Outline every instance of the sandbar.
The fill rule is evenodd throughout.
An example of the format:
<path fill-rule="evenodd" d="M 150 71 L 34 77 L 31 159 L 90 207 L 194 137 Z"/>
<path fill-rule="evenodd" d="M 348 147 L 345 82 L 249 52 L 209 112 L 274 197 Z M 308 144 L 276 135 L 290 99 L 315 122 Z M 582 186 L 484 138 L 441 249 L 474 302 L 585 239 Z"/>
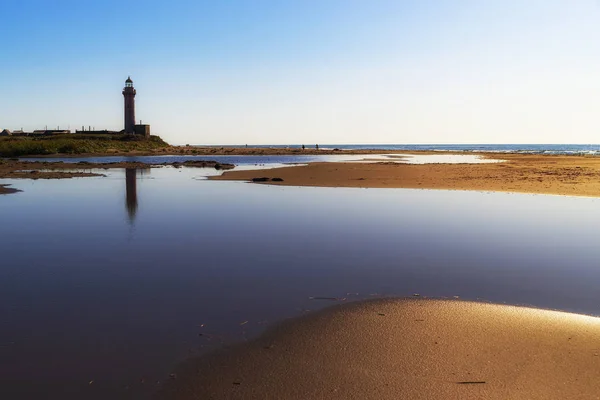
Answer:
<path fill-rule="evenodd" d="M 186 361 L 175 372 L 174 378 L 164 385 L 156 398 L 177 400 L 196 399 L 457 399 L 600 399 L 600 318 L 530 308 L 453 300 L 405 299 L 381 299 L 340 305 L 282 323 L 253 341 L 217 351 L 206 356 Z"/>
<path fill-rule="evenodd" d="M 504 161 L 499 163 L 465 164 L 406 164 L 394 162 L 375 162 L 367 163 L 345 162 L 321 162 L 300 166 L 294 166 L 257 171 L 232 171 L 209 179 L 218 180 L 243 180 L 250 181 L 256 177 L 269 178 L 262 182 L 269 184 L 300 186 L 333 187 L 386 188 L 436 189 L 511 192 L 600 197 L 600 157 L 551 155 L 511 154 L 488 153 L 481 156 Z"/>

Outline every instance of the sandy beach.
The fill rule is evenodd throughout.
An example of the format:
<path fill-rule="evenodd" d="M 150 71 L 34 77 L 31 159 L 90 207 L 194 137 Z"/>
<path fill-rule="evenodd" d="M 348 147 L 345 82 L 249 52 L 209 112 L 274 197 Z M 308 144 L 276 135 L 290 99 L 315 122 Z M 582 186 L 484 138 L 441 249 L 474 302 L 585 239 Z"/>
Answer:
<path fill-rule="evenodd" d="M 420 165 L 389 162 L 358 163 L 354 162 L 334 163 L 314 163 L 304 166 L 293 166 L 261 171 L 229 171 L 222 175 L 209 178 L 216 180 L 245 180 L 250 181 L 254 178 L 269 178 L 264 183 L 282 185 L 330 187 L 391 188 L 409 188 L 511 192 L 600 197 L 600 157 L 574 156 L 511 154 L 502 154 L 488 153 L 481 156 L 505 161 L 499 163 L 477 164 L 424 164 Z M 432 154 L 412 152 L 410 154 Z M 271 181 L 273 177 L 281 180 Z"/>
<path fill-rule="evenodd" d="M 598 380 L 600 376 L 600 318 L 520 307 L 448 300 L 387 299 L 345 304 L 285 322 L 251 342 L 220 350 L 207 356 L 189 360 L 176 371 L 175 379 L 166 384 L 157 398 L 178 400 L 204 398 L 219 399 L 495 399 L 599 399 Z"/>

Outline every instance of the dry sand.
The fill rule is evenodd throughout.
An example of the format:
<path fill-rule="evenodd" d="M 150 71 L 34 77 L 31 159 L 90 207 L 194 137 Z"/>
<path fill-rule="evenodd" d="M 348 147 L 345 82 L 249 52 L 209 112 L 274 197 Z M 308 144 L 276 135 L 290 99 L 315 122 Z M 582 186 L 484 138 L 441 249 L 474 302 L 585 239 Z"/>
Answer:
<path fill-rule="evenodd" d="M 401 300 L 395 299 L 345 304 L 290 321 L 272 329 L 257 340 L 186 362 L 176 371 L 177 377 L 163 387 L 158 399 L 462 399 L 600 399 L 600 318 L 518 307 L 446 300 Z"/>
<path fill-rule="evenodd" d="M 535 193 L 600 197 L 600 157 L 537 155 L 509 154 L 487 154 L 483 157 L 505 160 L 501 163 L 473 164 L 432 164 L 414 165 L 389 162 L 361 163 L 350 162 L 342 163 L 312 163 L 306 166 L 295 166 L 257 171 L 230 171 L 221 176 L 209 178 L 216 180 L 251 180 L 256 177 L 281 178 L 281 182 L 266 182 L 270 184 L 301 186 L 337 187 L 442 189 Z"/>

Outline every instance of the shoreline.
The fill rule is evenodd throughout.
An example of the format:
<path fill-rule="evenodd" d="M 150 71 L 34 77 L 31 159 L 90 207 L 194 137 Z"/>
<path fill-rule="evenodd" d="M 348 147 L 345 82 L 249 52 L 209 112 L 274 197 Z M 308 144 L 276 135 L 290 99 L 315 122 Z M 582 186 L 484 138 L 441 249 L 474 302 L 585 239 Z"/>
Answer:
<path fill-rule="evenodd" d="M 553 156 L 576 157 L 600 157 L 600 154 L 578 153 L 558 153 L 524 150 L 515 151 L 463 150 L 436 150 L 398 149 L 381 149 L 376 148 L 366 149 L 323 148 L 317 149 L 308 147 L 304 149 L 292 147 L 253 147 L 217 146 L 171 146 L 150 150 L 111 151 L 90 153 L 62 153 L 18 156 L 17 158 L 25 159 L 30 158 L 76 158 L 99 157 L 172 156 L 200 156 L 223 155 L 351 155 L 374 154 L 407 154 L 438 155 L 447 154 L 493 156 L 501 157 L 514 155 L 521 156 Z"/>
<path fill-rule="evenodd" d="M 204 157 L 210 160 L 210 155 L 314 155 L 400 154 L 411 155 L 475 155 L 483 158 L 501 160 L 501 163 L 461 164 L 409 164 L 386 161 L 360 162 L 314 162 L 299 166 L 290 166 L 260 170 L 229 171 L 219 176 L 208 177 L 212 180 L 231 180 L 289 186 L 425 189 L 478 191 L 600 197 L 600 157 L 574 154 L 564 155 L 446 151 L 398 151 L 376 150 L 344 151 L 255 148 L 204 148 L 209 154 L 190 153 L 199 148 L 187 147 L 179 152 L 139 152 L 35 157 L 45 161 L 26 161 L 28 157 L 23 157 L 21 162 L 9 159 L 0 160 L 0 179 L 58 179 L 102 175 L 84 171 L 92 169 L 125 168 L 149 168 L 167 165 L 180 166 L 213 167 L 212 164 L 225 165 L 216 161 L 168 162 L 153 164 L 134 162 L 102 163 L 71 163 L 51 162 L 57 158 L 78 158 L 112 156 L 159 156 L 163 155 Z M 4 188 L 0 193 L 9 193 L 14 191 Z M 218 169 L 232 169 L 229 165 Z M 80 170 L 75 172 L 62 170 Z"/>
<path fill-rule="evenodd" d="M 388 162 L 357 163 L 349 162 L 338 162 L 334 163 L 318 162 L 300 166 L 292 166 L 256 171 L 229 171 L 220 176 L 210 177 L 209 180 L 230 180 L 247 181 L 256 183 L 289 186 L 334 187 L 430 189 L 542 194 L 595 197 L 600 197 L 600 157 L 565 155 L 545 155 L 480 153 L 481 158 L 503 160 L 498 163 L 464 164 L 412 164 Z"/>
<path fill-rule="evenodd" d="M 206 396 L 214 399 L 241 398 L 320 398 L 344 399 L 351 398 L 375 399 L 486 398 L 490 399 L 523 398 L 537 399 L 592 398 L 597 395 L 597 377 L 600 372 L 600 349 L 596 340 L 600 332 L 600 318 L 549 310 L 456 300 L 406 299 L 367 300 L 338 305 L 284 322 L 272 327 L 256 339 L 185 361 L 175 369 L 177 378 L 166 383 L 160 390 L 158 399 L 185 400 Z"/>
<path fill-rule="evenodd" d="M 457 151 L 444 151 L 418 150 L 406 151 L 377 149 L 359 150 L 316 149 L 278 148 L 211 147 L 175 146 L 152 151 L 107 152 L 95 153 L 67 154 L 31 155 L 17 157 L 21 159 L 36 158 L 52 159 L 53 158 L 78 158 L 101 157 L 124 157 L 147 156 L 219 156 L 226 155 L 230 156 L 241 155 L 247 156 L 256 155 L 347 155 L 374 154 L 392 154 L 396 153 L 413 154 L 468 154 L 470 153 Z"/>

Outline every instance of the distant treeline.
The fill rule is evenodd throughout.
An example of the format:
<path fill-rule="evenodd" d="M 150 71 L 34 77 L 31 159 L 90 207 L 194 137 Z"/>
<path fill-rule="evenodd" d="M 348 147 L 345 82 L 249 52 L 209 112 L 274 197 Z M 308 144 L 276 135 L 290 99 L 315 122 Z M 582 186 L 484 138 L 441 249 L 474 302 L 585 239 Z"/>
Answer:
<path fill-rule="evenodd" d="M 36 155 L 71 154 L 97 153 L 139 151 L 150 151 L 169 146 L 167 143 L 157 136 L 152 136 L 148 139 L 142 137 L 124 134 L 110 135 L 87 135 L 70 134 L 70 135 L 53 136 L 45 137 L 0 137 L 0 157 L 14 157 Z"/>

